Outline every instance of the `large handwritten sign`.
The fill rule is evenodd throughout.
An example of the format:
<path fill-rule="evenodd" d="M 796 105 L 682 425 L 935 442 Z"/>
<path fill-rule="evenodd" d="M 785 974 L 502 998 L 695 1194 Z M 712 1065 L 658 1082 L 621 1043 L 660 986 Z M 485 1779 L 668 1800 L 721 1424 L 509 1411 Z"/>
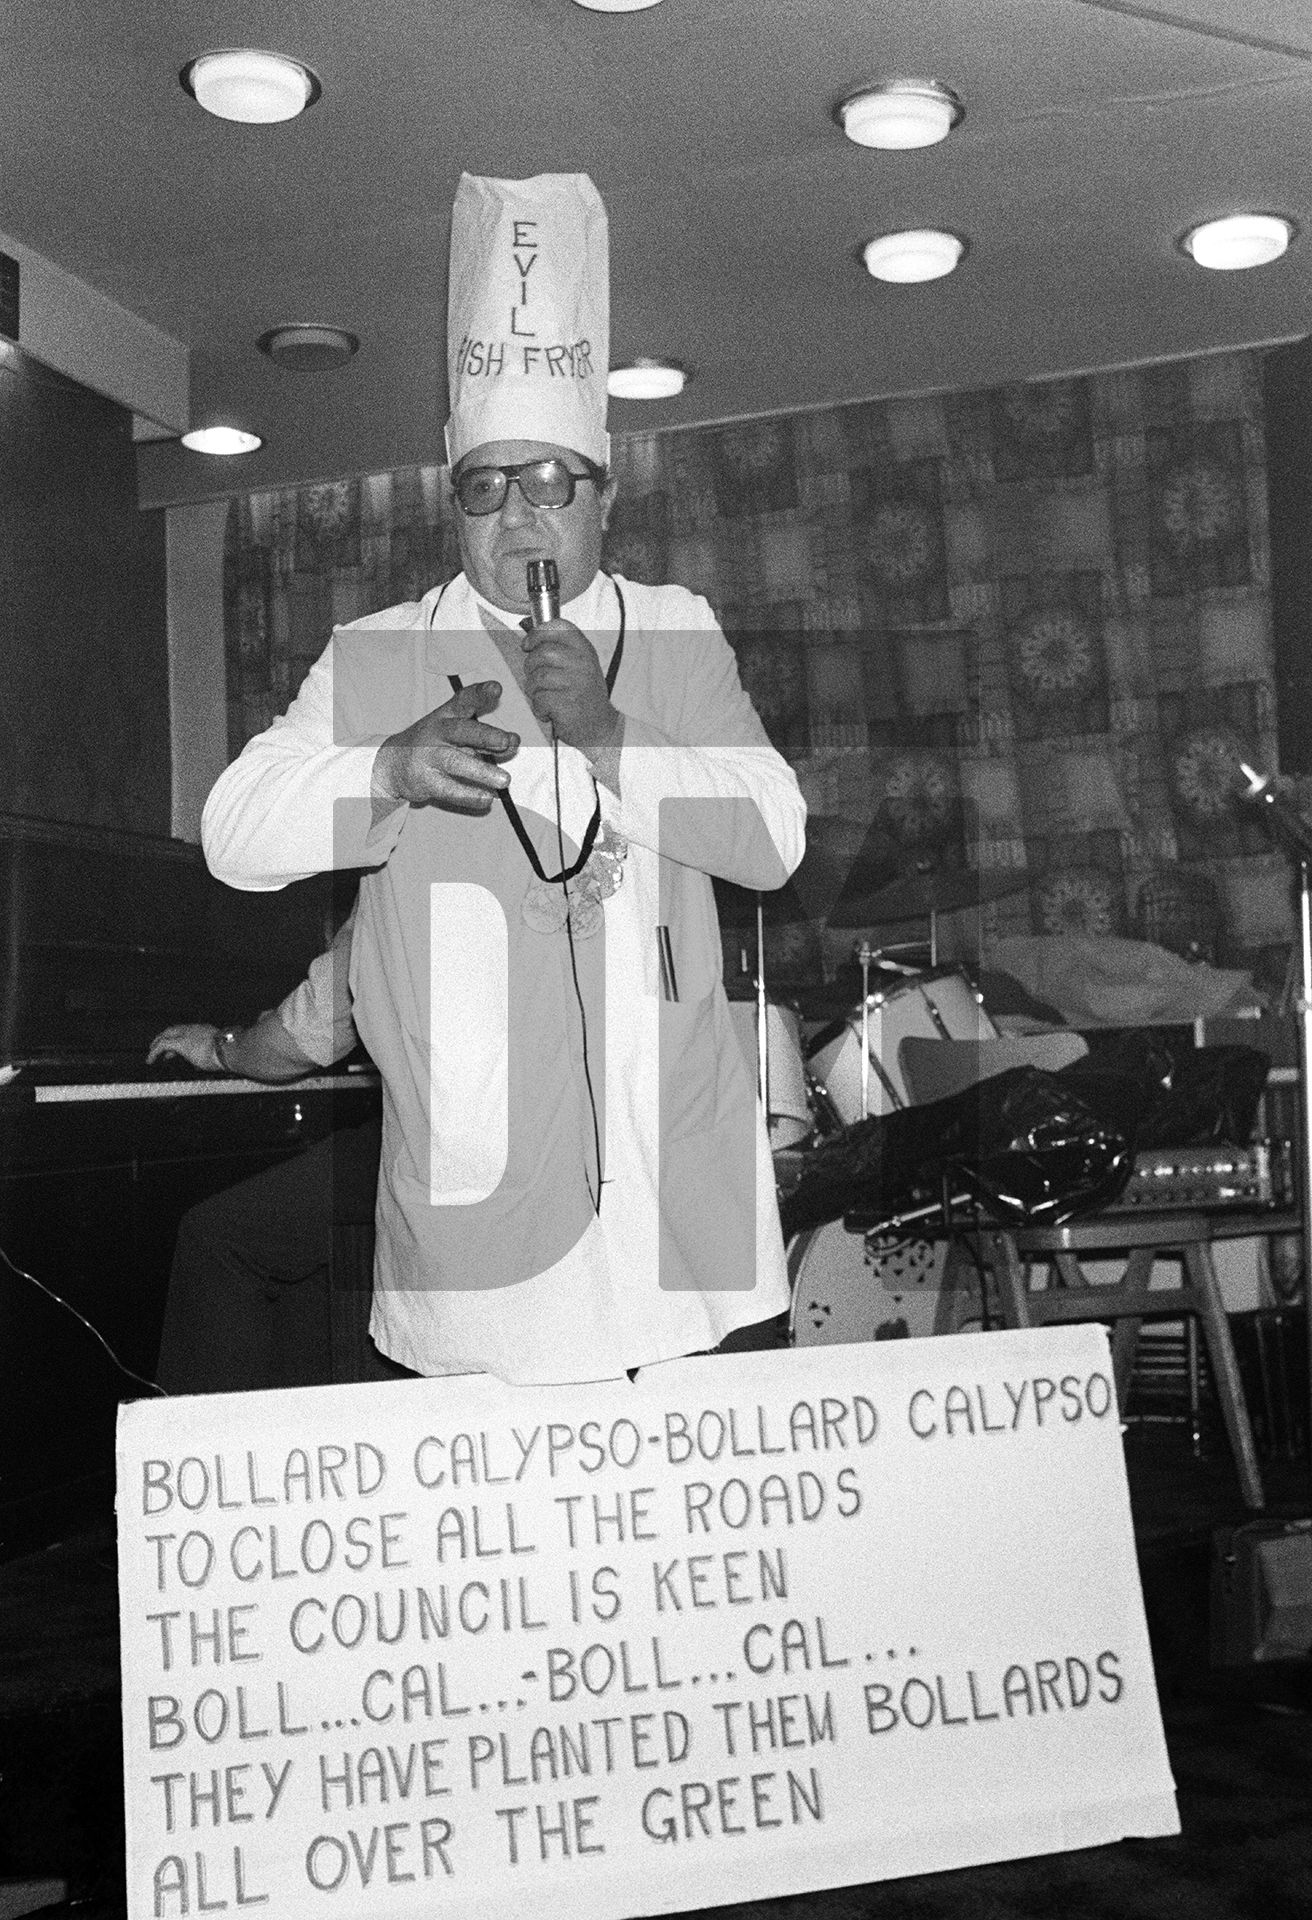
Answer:
<path fill-rule="evenodd" d="M 130 1915 L 366 1916 L 660 1913 L 1178 1830 L 1139 1592 L 1106 1335 L 1076 1327 L 683 1361 L 598 1387 L 509 1388 L 483 1377 L 132 1404 L 119 1423 L 118 1501 Z"/>

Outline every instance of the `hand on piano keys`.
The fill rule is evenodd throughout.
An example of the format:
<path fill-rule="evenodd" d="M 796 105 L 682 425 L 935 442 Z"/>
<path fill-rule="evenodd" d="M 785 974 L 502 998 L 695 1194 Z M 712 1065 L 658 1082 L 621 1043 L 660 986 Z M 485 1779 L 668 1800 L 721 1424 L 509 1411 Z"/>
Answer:
<path fill-rule="evenodd" d="M 151 1066 L 166 1056 L 176 1056 L 200 1071 L 223 1072 L 225 1068 L 218 1055 L 216 1043 L 221 1029 L 206 1023 L 183 1023 L 166 1027 L 152 1039 L 146 1056 L 147 1064 Z"/>

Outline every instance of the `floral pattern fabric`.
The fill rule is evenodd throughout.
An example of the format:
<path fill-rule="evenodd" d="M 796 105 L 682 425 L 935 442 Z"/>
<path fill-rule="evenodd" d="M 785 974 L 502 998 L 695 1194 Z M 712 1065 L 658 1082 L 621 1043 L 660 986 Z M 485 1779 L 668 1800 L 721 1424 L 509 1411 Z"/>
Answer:
<path fill-rule="evenodd" d="M 928 862 L 1016 883 L 981 908 L 984 938 L 1020 933 L 1144 934 L 1180 923 L 1180 951 L 1190 944 L 1189 902 L 1211 903 L 1195 934 L 1222 962 L 1278 969 L 1293 928 L 1285 871 L 1256 818 L 1233 800 L 1237 761 L 1276 768 L 1260 356 L 1236 352 L 1149 368 L 979 392 L 844 406 L 784 417 L 614 440 L 619 488 L 604 563 L 637 580 L 678 582 L 711 600 L 737 653 L 741 675 L 772 738 L 796 769 L 825 846 L 878 847 L 884 875 Z M 225 583 L 231 751 L 286 706 L 334 623 L 419 594 L 459 566 L 449 485 L 437 466 L 237 498 L 230 512 Z M 819 943 L 783 926 L 772 937 L 799 967 L 815 966 Z"/>

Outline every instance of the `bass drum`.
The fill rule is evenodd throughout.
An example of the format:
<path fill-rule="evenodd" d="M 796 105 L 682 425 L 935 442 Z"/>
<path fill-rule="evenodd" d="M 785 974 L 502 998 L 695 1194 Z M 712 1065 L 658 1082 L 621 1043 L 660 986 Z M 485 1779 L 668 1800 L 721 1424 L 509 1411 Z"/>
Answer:
<path fill-rule="evenodd" d="M 796 1237 L 788 1247 L 788 1267 L 792 1290 L 788 1337 L 793 1346 L 840 1344 L 933 1334 L 947 1252 L 946 1241 L 926 1241 L 902 1234 L 850 1232 L 839 1219 Z"/>
<path fill-rule="evenodd" d="M 790 1008 L 766 1002 L 769 1096 L 768 1133 L 772 1153 L 796 1146 L 809 1136 L 814 1126 L 801 1043 L 800 1017 Z M 757 1009 L 754 1001 L 730 1001 L 729 1014 L 755 1084 L 758 1070 L 757 1037 Z"/>
<path fill-rule="evenodd" d="M 958 969 L 949 969 L 899 981 L 896 986 L 872 992 L 869 1019 L 870 1071 L 868 1085 L 868 1113 L 874 1117 L 913 1104 L 899 1061 L 900 1042 L 909 1037 L 978 1041 L 997 1037 L 997 1031 L 969 978 Z M 807 1052 L 807 1068 L 828 1106 L 845 1127 L 862 1119 L 861 1078 L 861 1003 L 841 1020 L 833 1022 L 812 1037 Z"/>

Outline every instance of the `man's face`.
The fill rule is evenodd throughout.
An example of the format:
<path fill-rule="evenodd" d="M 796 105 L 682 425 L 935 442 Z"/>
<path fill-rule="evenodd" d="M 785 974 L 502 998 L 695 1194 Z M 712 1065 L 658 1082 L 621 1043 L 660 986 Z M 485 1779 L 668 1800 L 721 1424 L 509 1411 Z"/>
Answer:
<path fill-rule="evenodd" d="M 518 616 L 531 611 L 527 588 L 527 564 L 534 559 L 554 559 L 558 570 L 561 602 L 566 603 L 585 590 L 599 570 L 603 535 L 615 493 L 614 481 L 599 489 L 589 478 L 579 478 L 571 505 L 553 510 L 535 507 L 525 499 L 517 483 L 511 482 L 503 506 L 495 513 L 471 517 L 456 504 L 457 529 L 464 571 L 475 588 L 492 603 Z M 562 460 L 577 475 L 585 474 L 585 461 L 572 450 L 556 444 L 527 441 L 497 441 L 474 448 L 458 464 L 457 472 L 480 466 L 507 466 L 553 458 Z"/>

